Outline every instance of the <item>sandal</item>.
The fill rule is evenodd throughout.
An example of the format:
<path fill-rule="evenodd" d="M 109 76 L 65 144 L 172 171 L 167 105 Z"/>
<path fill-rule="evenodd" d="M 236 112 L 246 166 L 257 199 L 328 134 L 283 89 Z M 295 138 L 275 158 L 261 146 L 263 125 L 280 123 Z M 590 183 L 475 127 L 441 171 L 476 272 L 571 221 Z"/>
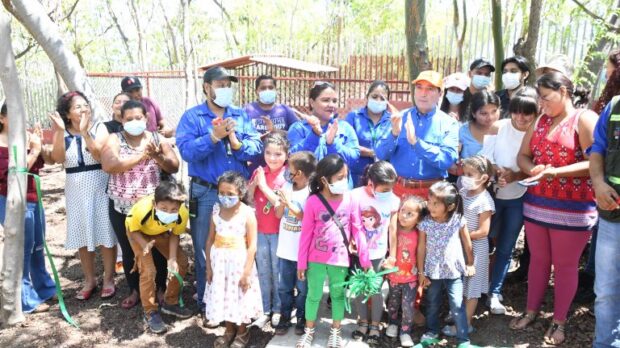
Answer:
<path fill-rule="evenodd" d="M 97 288 L 96 284 L 95 286 L 88 290 L 81 290 L 77 293 L 75 297 L 76 299 L 85 301 L 89 299 L 94 293 L 97 289 Z"/>
<path fill-rule="evenodd" d="M 215 339 L 213 347 L 216 348 L 228 348 L 230 344 L 234 338 L 236 333 L 235 331 L 225 331 L 224 335 Z"/>
<path fill-rule="evenodd" d="M 249 341 L 249 329 L 245 329 L 247 330 L 242 334 L 237 334 L 233 342 L 230 346 L 230 348 L 245 348 L 247 345 Z"/>
<path fill-rule="evenodd" d="M 553 345 L 561 345 L 565 340 L 565 325 L 552 322 L 551 326 L 549 328 L 546 332 L 544 338 L 545 343 Z M 560 333 L 562 335 L 562 339 L 558 340 L 556 340 L 555 335 L 556 337 L 556 333 Z"/>
<path fill-rule="evenodd" d="M 358 327 L 352 334 L 352 338 L 357 341 L 362 341 L 366 339 L 366 336 L 368 332 L 368 328 L 369 326 L 368 322 L 361 321 L 358 323 Z"/>
<path fill-rule="evenodd" d="M 136 306 L 140 300 L 139 301 L 139 296 L 135 295 L 137 296 L 134 298 L 132 298 L 132 295 L 130 295 L 121 302 L 121 307 L 124 309 L 130 309 Z"/>
<path fill-rule="evenodd" d="M 509 325 L 510 329 L 518 331 L 523 330 L 533 323 L 536 319 L 537 317 L 535 313 L 529 313 L 525 312 L 518 317 L 513 319 L 510 323 Z M 523 321 L 525 321 L 525 323 L 520 325 L 517 325 Z"/>
<path fill-rule="evenodd" d="M 370 325 L 369 328 L 369 332 L 366 339 L 367 340 L 367 344 L 371 346 L 374 345 L 378 345 L 380 340 L 381 330 L 380 326 L 374 325 Z"/>
<path fill-rule="evenodd" d="M 114 297 L 116 293 L 116 287 L 114 286 L 110 287 L 103 287 L 100 296 L 102 299 L 106 299 Z"/>

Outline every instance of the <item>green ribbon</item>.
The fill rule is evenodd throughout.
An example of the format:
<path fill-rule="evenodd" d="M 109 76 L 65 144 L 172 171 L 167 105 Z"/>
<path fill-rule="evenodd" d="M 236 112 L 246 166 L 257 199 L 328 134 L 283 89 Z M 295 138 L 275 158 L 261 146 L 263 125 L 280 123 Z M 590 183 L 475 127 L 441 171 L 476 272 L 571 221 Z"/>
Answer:
<path fill-rule="evenodd" d="M 440 342 L 440 340 L 435 338 L 436 339 L 429 339 L 422 341 L 414 346 L 413 348 L 425 348 L 431 346 Z"/>
<path fill-rule="evenodd" d="M 178 302 L 180 307 L 182 308 L 185 306 L 184 303 L 182 296 L 184 285 L 183 279 L 181 275 L 178 273 L 168 268 L 168 272 L 172 273 L 176 278 L 180 285 L 179 293 L 179 297 Z"/>
<path fill-rule="evenodd" d="M 65 320 L 74 327 L 79 328 L 78 324 L 76 323 L 67 310 L 63 295 L 57 270 L 44 237 L 43 239 L 43 245 L 51 267 L 55 283 L 56 294 L 61 312 Z M 38 203 L 40 214 L 44 214 L 42 199 L 40 180 L 39 176 L 33 173 L 29 173 L 27 168 L 10 167 L 8 172 L 21 173 L 32 176 L 35 180 Z M 17 166 L 17 146 L 13 144 L 13 155 L 15 166 Z M 42 220 L 42 225 L 45 233 L 45 225 Z"/>
<path fill-rule="evenodd" d="M 383 279 L 383 275 L 384 275 L 398 271 L 397 267 L 376 273 L 372 268 L 365 273 L 363 270 L 357 269 L 351 272 L 351 275 L 347 281 L 335 284 L 334 286 L 342 286 L 346 288 L 346 295 L 345 308 L 349 314 L 351 311 L 351 299 L 360 296 L 366 296 L 362 303 L 366 303 L 371 296 L 380 292 Z"/>

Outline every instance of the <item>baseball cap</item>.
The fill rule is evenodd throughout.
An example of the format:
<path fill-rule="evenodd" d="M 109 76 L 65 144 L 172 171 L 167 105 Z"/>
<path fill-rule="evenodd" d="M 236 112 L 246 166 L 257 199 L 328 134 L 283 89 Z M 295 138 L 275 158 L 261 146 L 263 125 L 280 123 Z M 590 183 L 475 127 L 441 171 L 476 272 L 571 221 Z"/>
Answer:
<path fill-rule="evenodd" d="M 444 88 L 448 89 L 446 88 L 456 87 L 463 91 L 467 89 L 470 84 L 470 80 L 468 76 L 466 74 L 462 73 L 453 73 L 445 78 L 444 81 Z"/>
<path fill-rule="evenodd" d="M 438 72 L 430 70 L 426 70 L 421 72 L 420 73 L 416 79 L 412 81 L 412 85 L 420 81 L 425 81 L 438 88 L 442 88 L 442 75 Z"/>
<path fill-rule="evenodd" d="M 495 68 L 492 62 L 489 60 L 485 58 L 478 58 L 471 63 L 469 71 L 470 70 L 471 71 L 475 69 L 479 69 L 484 67 L 488 67 L 490 68 L 491 72 L 495 72 Z"/>
<path fill-rule="evenodd" d="M 238 82 L 238 78 L 230 74 L 227 70 L 220 66 L 213 66 L 205 71 L 203 79 L 205 83 L 210 83 L 215 80 L 215 81 L 219 80 L 228 79 L 233 82 Z"/>
<path fill-rule="evenodd" d="M 560 54 L 556 54 L 551 57 L 545 64 L 543 64 L 536 68 L 535 73 L 537 77 L 543 74 L 543 69 L 551 69 L 557 71 L 561 73 L 570 79 L 572 74 L 572 66 L 569 59 L 566 55 Z"/>
<path fill-rule="evenodd" d="M 121 87 L 123 92 L 128 92 L 134 89 L 141 88 L 142 88 L 141 82 L 140 81 L 137 77 L 133 77 L 127 76 L 122 79 L 121 83 Z"/>

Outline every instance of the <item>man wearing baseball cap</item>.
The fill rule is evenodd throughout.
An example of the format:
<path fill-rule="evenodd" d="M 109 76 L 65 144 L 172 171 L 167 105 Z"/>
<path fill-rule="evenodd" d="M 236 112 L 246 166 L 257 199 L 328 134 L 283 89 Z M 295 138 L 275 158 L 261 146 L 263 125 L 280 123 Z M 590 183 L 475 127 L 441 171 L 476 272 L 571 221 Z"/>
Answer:
<path fill-rule="evenodd" d="M 435 71 L 428 70 L 420 73 L 418 77 L 412 81 L 414 88 L 413 98 L 415 106 L 400 113 L 395 108 L 391 118 L 391 132 L 379 139 L 375 149 L 377 157 L 382 160 L 389 160 L 397 170 L 398 178 L 393 192 L 400 197 L 411 194 L 427 197 L 429 187 L 434 183 L 442 180 L 448 176 L 447 170 L 455 163 L 458 157 L 458 122 L 440 110 L 437 105 L 441 95 L 442 81 L 442 75 Z"/>
<path fill-rule="evenodd" d="M 166 126 L 158 104 L 152 99 L 142 95 L 142 91 L 143 87 L 138 77 L 131 76 L 127 76 L 122 79 L 121 84 L 122 91 L 130 96 L 131 99 L 141 102 L 145 107 L 147 112 L 147 130 L 153 132 L 157 132 L 166 137 L 172 137 L 174 130 Z"/>
<path fill-rule="evenodd" d="M 259 134 L 252 125 L 245 111 L 241 108 L 233 105 L 233 93 L 232 82 L 238 82 L 237 78 L 220 66 L 214 66 L 205 71 L 203 79 L 203 91 L 206 97 L 205 102 L 185 111 L 181 118 L 176 131 L 176 142 L 182 158 L 188 163 L 188 171 L 191 178 L 190 195 L 190 218 L 191 234 L 194 248 L 197 283 L 197 298 L 200 310 L 204 313 L 203 297 L 205 288 L 205 274 L 206 270 L 205 247 L 209 233 L 211 216 L 214 204 L 218 201 L 217 180 L 225 171 L 235 171 L 241 173 L 247 178 L 249 177 L 247 162 L 253 157 L 262 153 L 263 149 Z"/>
<path fill-rule="evenodd" d="M 468 74 L 471 80 L 470 87 L 464 92 L 463 101 L 460 105 L 460 112 L 461 120 L 465 121 L 469 120 L 471 116 L 470 105 L 473 94 L 488 88 L 491 84 L 492 80 L 492 75 L 495 71 L 494 65 L 487 58 L 478 58 L 471 63 Z"/>

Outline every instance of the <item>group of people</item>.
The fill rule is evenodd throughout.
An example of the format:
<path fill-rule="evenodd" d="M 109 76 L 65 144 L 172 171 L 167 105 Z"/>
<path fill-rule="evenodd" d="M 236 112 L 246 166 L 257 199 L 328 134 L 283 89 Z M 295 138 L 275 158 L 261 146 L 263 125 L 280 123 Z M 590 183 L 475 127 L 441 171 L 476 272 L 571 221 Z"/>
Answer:
<path fill-rule="evenodd" d="M 421 342 L 449 335 L 465 346 L 475 325 L 474 316 L 479 300 L 485 298 L 492 314 L 506 314 L 501 291 L 510 267 L 514 247 L 523 225 L 531 260 L 527 280 L 527 307 L 509 325 L 514 330 L 526 329 L 538 316 L 552 271 L 554 275 L 553 319 L 543 336 L 547 343 L 560 344 L 567 339 L 566 319 L 578 285 L 579 259 L 591 239 L 590 259 L 596 266 L 596 347 L 608 347 L 618 340 L 617 233 L 620 229 L 620 108 L 614 95 L 620 94 L 620 51 L 612 51 L 607 63 L 607 84 L 593 111 L 587 110 L 588 94 L 573 84 L 567 58 L 559 55 L 532 72 L 525 57 L 516 56 L 505 59 L 500 67 L 505 90 L 492 91 L 493 63 L 483 58 L 473 61 L 468 72 L 443 77 L 437 71 L 424 71 L 412 82 L 414 106 L 401 112 L 390 104 L 390 87 L 381 80 L 370 84 L 364 107 L 339 116 L 337 87 L 328 82 L 316 82 L 309 90 L 309 116 L 277 102 L 277 78 L 264 74 L 255 80 L 257 100 L 242 108 L 233 105 L 235 76 L 217 65 L 204 73 L 203 89 L 206 101 L 184 112 L 175 130 L 166 125 L 155 102 L 142 96 L 140 80 L 129 76 L 120 83 L 123 91 L 114 98 L 112 120 L 104 123 L 92 121 L 88 99 L 76 90 L 60 97 L 56 112 L 50 115 L 54 131 L 53 144 L 43 147 L 38 133 L 29 134 L 28 168 L 36 174 L 45 163 L 63 163 L 66 173 L 67 249 L 78 249 L 85 280 L 76 297 L 87 301 L 99 287 L 94 262 L 94 249 L 101 247 L 104 269 L 101 298 L 115 296 L 114 269 L 118 245 L 130 293 L 120 304 L 128 310 L 141 302 L 147 327 L 157 333 L 167 330 L 159 312 L 188 319 L 193 313 L 179 304 L 179 280 L 188 272 L 188 258 L 179 245 L 179 237 L 190 225 L 196 280 L 195 300 L 207 326 L 226 324 L 225 334 L 215 341 L 215 347 L 245 347 L 249 341 L 249 323 L 262 326 L 270 321 L 278 335 L 286 334 L 292 325 L 300 337 L 297 348 L 311 348 L 324 282 L 328 279 L 332 321 L 327 347 L 342 347 L 340 324 L 345 315 L 345 282 L 351 266 L 377 272 L 387 269 L 388 297 L 375 293 L 368 302 L 356 299 L 357 326 L 352 338 L 379 345 L 384 307 L 389 314 L 385 336 L 399 339 L 402 347 L 413 347 L 412 326 L 427 325 Z M 44 212 L 39 209 L 33 181 L 29 181 L 22 303 L 24 312 L 43 310 L 55 291 L 43 259 Z M 1 212 L 5 203 L 8 160 L 7 111 L 3 105 L 0 123 Z M 190 182 L 188 193 L 175 177 L 181 159 L 187 163 Z M 446 287 L 450 311 L 442 328 L 440 317 L 442 287 Z M 535 88 L 525 86 L 536 75 Z"/>

